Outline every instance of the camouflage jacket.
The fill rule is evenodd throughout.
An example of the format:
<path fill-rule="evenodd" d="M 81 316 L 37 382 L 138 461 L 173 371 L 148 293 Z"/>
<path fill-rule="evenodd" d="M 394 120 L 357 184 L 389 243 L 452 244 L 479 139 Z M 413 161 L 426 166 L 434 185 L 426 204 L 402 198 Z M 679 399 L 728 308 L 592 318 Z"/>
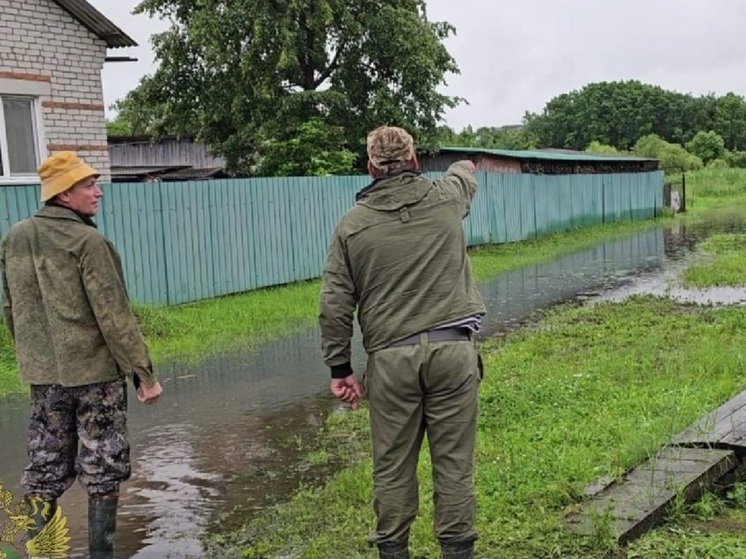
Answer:
<path fill-rule="evenodd" d="M 433 181 L 411 171 L 377 181 L 358 194 L 357 204 L 343 216 L 332 237 L 323 276 L 319 316 L 324 360 L 334 376 L 342 376 L 350 364 L 354 313 L 356 309 L 366 352 L 371 353 L 409 336 L 464 318 L 485 313 L 485 306 L 473 279 L 461 221 L 468 215 L 477 187 L 476 178 L 463 163 L 454 163 L 441 180 Z"/>
<path fill-rule="evenodd" d="M 14 225 L 3 240 L 0 254 L 3 288 L 3 315 L 14 341 L 16 354 L 22 380 L 29 384 L 59 384 L 65 386 L 77 386 L 114 380 L 124 375 L 136 375 L 143 384 L 150 386 L 155 382 L 151 361 L 135 317 L 129 305 L 120 258 L 112 244 L 73 211 L 62 207 L 46 205 L 33 216 Z"/>

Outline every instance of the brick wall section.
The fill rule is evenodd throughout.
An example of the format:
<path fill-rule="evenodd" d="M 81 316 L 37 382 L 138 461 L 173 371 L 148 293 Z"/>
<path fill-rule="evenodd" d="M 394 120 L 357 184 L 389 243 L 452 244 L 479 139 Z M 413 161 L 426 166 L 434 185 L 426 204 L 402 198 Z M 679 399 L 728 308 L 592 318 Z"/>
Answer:
<path fill-rule="evenodd" d="M 107 45 L 51 0 L 0 0 L 0 77 L 4 78 L 47 81 L 51 84 L 51 96 L 42 97 L 45 134 L 48 154 L 60 150 L 74 149 L 89 164 L 101 171 L 103 180 L 109 181 L 109 165 L 101 75 Z"/>

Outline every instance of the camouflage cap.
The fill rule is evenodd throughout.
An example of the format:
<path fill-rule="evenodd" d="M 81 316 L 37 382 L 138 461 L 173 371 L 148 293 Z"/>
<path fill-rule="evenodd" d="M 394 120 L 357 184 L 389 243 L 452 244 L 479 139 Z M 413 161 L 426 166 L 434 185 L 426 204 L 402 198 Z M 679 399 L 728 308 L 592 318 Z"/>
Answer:
<path fill-rule="evenodd" d="M 369 159 L 375 167 L 380 168 L 392 163 L 411 160 L 415 156 L 414 143 L 412 136 L 402 128 L 389 126 L 382 126 L 370 132 L 367 138 L 367 152 Z"/>

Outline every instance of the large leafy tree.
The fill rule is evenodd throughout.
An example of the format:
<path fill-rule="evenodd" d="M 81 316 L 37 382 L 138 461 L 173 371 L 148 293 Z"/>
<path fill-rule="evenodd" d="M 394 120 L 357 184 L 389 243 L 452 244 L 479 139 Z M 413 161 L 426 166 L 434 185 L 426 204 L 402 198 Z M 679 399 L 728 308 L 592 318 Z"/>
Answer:
<path fill-rule="evenodd" d="M 135 11 L 171 21 L 171 29 L 154 37 L 153 44 L 160 68 L 121 102 L 137 109 L 133 131 L 154 134 L 198 133 L 235 171 L 250 172 L 262 167 L 263 149 L 270 148 L 272 157 L 282 152 L 310 160 L 315 156 L 313 144 L 308 145 L 306 155 L 293 144 L 283 150 L 281 142 L 293 142 L 302 124 L 313 122 L 313 133 L 325 138 L 337 137 L 339 130 L 345 131 L 341 151 L 363 156 L 366 132 L 382 123 L 402 126 L 414 133 L 422 146 L 435 142 L 438 124 L 446 110 L 462 101 L 438 91 L 448 73 L 458 73 L 457 65 L 441 42 L 455 31 L 448 23 L 428 21 L 424 0 L 143 0 Z M 308 160 L 289 166 L 299 172 L 308 167 Z"/>

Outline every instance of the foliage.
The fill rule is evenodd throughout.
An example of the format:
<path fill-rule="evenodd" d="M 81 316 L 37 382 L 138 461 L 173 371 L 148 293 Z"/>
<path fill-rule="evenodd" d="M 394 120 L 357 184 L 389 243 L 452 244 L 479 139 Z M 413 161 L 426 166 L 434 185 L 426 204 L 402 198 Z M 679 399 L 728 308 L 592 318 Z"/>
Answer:
<path fill-rule="evenodd" d="M 692 140 L 697 132 L 704 130 L 713 131 L 724 139 L 725 146 L 732 150 L 745 148 L 746 144 L 746 99 L 731 92 L 721 97 L 710 95 L 698 97 L 661 88 L 634 80 L 591 83 L 580 89 L 559 95 L 548 102 L 541 114 L 527 114 L 524 121 L 530 133 L 537 137 L 538 145 L 581 150 L 593 140 L 624 150 L 631 148 L 643 135 L 655 134 L 670 143 L 683 145 Z"/>
<path fill-rule="evenodd" d="M 728 167 L 739 168 L 746 168 L 746 151 L 728 151 L 725 156 Z"/>
<path fill-rule="evenodd" d="M 344 130 L 339 127 L 331 127 L 320 118 L 314 118 L 307 122 L 300 124 L 296 133 L 284 140 L 267 140 L 258 148 L 262 155 L 259 161 L 256 174 L 264 176 L 307 176 L 348 175 L 353 173 L 356 155 L 345 148 Z"/>
<path fill-rule="evenodd" d="M 700 158 L 705 165 L 716 159 L 722 159 L 725 155 L 725 143 L 723 138 L 714 131 L 704 132 L 706 131 L 699 131 L 694 136 L 686 145 L 686 149 L 692 154 Z"/>
<path fill-rule="evenodd" d="M 273 161 L 281 151 L 294 149 L 286 144 L 304 123 L 320 118 L 333 130 L 343 130 L 343 142 L 332 133 L 342 159 L 334 162 L 312 163 L 313 151 L 308 154 L 309 161 L 292 165 L 296 167 L 346 166 L 345 150 L 357 155 L 362 170 L 365 137 L 370 129 L 382 124 L 400 125 L 414 133 L 420 146 L 431 146 L 444 111 L 462 101 L 438 92 L 447 73 L 458 73 L 458 68 L 442 42 L 455 31 L 449 23 L 428 21 L 425 0 L 282 0 L 267 2 L 260 0 L 201 0 L 143 0 L 135 11 L 173 22 L 170 29 L 154 37 L 153 44 L 159 68 L 122 102 L 125 108 L 148 108 L 134 117 L 123 115 L 122 119 L 133 120 L 132 130 L 145 128 L 151 133 L 195 133 L 225 159 L 229 170 L 250 173 L 264 156 Z"/>
<path fill-rule="evenodd" d="M 192 113 L 178 114 L 170 111 L 169 102 L 161 103 L 152 102 L 157 92 L 157 83 L 153 76 L 144 76 L 136 89 L 130 91 L 124 98 L 113 103 L 109 108 L 116 112 L 115 118 L 107 123 L 107 134 L 114 136 L 137 136 L 144 135 L 155 137 L 170 135 L 195 134 L 197 130 L 193 123 L 196 122 L 196 115 Z"/>
<path fill-rule="evenodd" d="M 443 126 L 438 129 L 436 139 L 438 146 L 457 147 L 475 147 L 487 149 L 524 150 L 535 148 L 535 140 L 523 126 L 508 126 L 496 128 L 492 127 L 481 127 L 475 130 L 469 125 L 457 133 L 447 126 Z"/>
<path fill-rule="evenodd" d="M 691 154 L 680 145 L 667 142 L 655 134 L 650 134 L 640 138 L 635 144 L 632 150 L 634 154 L 641 157 L 652 158 L 660 160 L 660 168 L 669 173 L 682 172 L 701 169 L 703 165 L 702 161 L 696 156 Z"/>
<path fill-rule="evenodd" d="M 594 140 L 586 147 L 585 151 L 592 153 L 605 154 L 619 154 L 619 150 L 613 146 L 607 145 L 600 142 Z"/>

